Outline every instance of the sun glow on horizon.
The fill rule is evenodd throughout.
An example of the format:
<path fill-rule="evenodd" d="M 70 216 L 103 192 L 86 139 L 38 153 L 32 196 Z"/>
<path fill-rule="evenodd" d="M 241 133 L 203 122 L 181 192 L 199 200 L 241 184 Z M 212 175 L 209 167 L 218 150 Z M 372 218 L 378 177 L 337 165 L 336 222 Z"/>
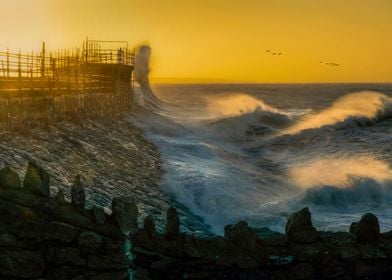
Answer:
<path fill-rule="evenodd" d="M 315 1 L 305 0 L 294 1 L 288 0 L 247 0 L 240 2 L 232 0 L 167 1 L 153 0 L 149 1 L 133 0 L 3 0 L 0 15 L 2 22 L 0 49 L 39 50 L 42 41 L 46 41 L 49 49 L 80 47 L 83 40 L 88 36 L 94 39 L 115 40 L 127 40 L 132 45 L 147 43 L 151 45 L 153 50 L 152 73 L 152 82 L 279 82 L 392 82 L 390 71 L 392 62 L 392 0 L 346 0 Z"/>

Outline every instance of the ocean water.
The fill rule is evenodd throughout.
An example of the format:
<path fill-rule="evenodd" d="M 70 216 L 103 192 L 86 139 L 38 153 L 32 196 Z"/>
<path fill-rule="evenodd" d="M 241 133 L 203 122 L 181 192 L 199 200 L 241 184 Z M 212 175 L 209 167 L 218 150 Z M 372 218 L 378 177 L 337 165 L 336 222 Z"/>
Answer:
<path fill-rule="evenodd" d="M 184 226 L 190 230 L 194 230 L 192 217 L 200 217 L 207 231 L 220 234 L 226 224 L 244 220 L 254 227 L 267 227 L 282 232 L 289 214 L 306 206 L 311 209 L 313 222 L 319 230 L 348 230 L 351 222 L 356 221 L 365 213 L 372 212 L 378 216 L 382 230 L 392 230 L 392 84 L 284 84 L 225 85 L 159 85 L 149 89 L 137 90 L 137 101 L 141 106 L 135 122 L 146 131 L 147 137 L 157 145 L 161 152 L 165 172 L 161 187 L 178 206 L 193 214 L 183 218 Z"/>

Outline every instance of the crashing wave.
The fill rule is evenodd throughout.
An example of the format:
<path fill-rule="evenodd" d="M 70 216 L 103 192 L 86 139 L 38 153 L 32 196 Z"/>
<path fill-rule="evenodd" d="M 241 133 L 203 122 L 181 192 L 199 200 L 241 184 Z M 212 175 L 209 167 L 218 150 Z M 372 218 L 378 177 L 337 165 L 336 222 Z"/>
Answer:
<path fill-rule="evenodd" d="M 353 93 L 339 99 L 328 108 L 316 114 L 306 116 L 297 123 L 290 127 L 282 131 L 279 135 L 290 134 L 297 134 L 307 130 L 318 129 L 326 127 L 335 128 L 343 128 L 363 126 L 368 126 L 381 121 L 392 118 L 392 98 L 386 96 L 380 93 L 367 91 L 363 92 Z"/>

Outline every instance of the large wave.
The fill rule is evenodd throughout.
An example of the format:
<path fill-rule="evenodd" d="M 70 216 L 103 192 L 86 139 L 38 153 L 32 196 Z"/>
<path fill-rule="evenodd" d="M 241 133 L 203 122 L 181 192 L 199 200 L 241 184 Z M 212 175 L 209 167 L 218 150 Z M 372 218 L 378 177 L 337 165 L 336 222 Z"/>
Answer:
<path fill-rule="evenodd" d="M 247 136 L 257 136 L 269 134 L 277 131 L 292 124 L 292 119 L 289 114 L 271 106 L 260 100 L 243 93 L 231 93 L 229 94 L 222 94 L 206 98 L 205 97 L 209 119 L 204 124 L 208 126 L 211 130 L 220 132 L 216 136 L 222 137 L 233 140 L 242 140 Z"/>
<path fill-rule="evenodd" d="M 337 126 L 364 125 L 371 124 L 375 122 L 387 119 L 392 117 L 392 98 L 377 92 L 364 91 L 356 93 L 349 94 L 339 99 L 328 108 L 318 113 L 306 116 L 294 125 L 282 131 L 281 134 L 295 134 L 305 130 L 321 128 L 327 126 Z"/>

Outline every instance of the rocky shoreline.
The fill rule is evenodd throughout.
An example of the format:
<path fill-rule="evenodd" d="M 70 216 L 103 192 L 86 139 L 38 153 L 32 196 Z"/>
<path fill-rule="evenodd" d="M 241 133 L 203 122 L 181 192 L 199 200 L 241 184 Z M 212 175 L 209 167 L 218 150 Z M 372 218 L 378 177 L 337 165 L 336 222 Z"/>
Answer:
<path fill-rule="evenodd" d="M 392 232 L 380 233 L 377 216 L 365 214 L 360 221 L 352 224 L 349 232 L 321 232 L 313 227 L 309 210 L 305 208 L 291 215 L 286 226 L 286 234 L 280 234 L 264 229 L 253 229 L 244 221 L 225 226 L 225 236 L 186 234 L 180 232 L 180 219 L 176 209 L 171 207 L 167 210 L 165 233 L 157 233 L 154 216 L 149 215 L 143 219 L 143 226 L 139 226 L 141 219 L 135 197 L 113 198 L 112 213 L 108 214 L 100 207 L 87 207 L 85 201 L 85 189 L 80 177 L 76 177 L 70 191 L 71 202 L 65 201 L 63 191 L 53 194 L 50 189 L 50 177 L 46 171 L 32 161 L 28 166 L 22 181 L 17 173 L 9 166 L 0 170 L 0 279 L 78 279 L 105 280 L 130 279 L 131 274 L 137 279 L 384 279 L 392 274 Z"/>

